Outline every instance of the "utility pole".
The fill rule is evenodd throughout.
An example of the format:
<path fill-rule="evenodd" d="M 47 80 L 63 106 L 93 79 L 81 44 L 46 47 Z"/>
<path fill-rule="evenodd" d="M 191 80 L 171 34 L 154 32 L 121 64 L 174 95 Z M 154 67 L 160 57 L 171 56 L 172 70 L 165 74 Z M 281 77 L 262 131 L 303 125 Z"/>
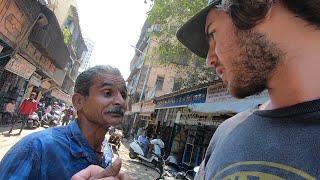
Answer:
<path fill-rule="evenodd" d="M 147 73 L 145 77 L 141 93 L 139 99 L 138 103 L 139 103 L 143 100 L 142 99 L 145 89 L 148 78 L 150 71 L 152 62 L 151 59 L 148 65 Z M 150 46 L 151 40 L 150 38 L 147 46 L 146 49 L 146 50 L 147 51 L 143 52 L 139 49 L 134 46 L 133 47 L 141 53 L 143 54 L 143 64 L 144 64 L 146 57 L 147 54 Z M 135 123 L 137 118 L 137 114 L 136 112 L 134 118 L 133 122 L 133 126 L 136 126 L 135 125 Z M 139 82 L 140 77 L 142 69 L 142 66 L 139 73 L 138 82 Z M 133 127 L 132 128 L 131 130 L 133 130 Z"/>

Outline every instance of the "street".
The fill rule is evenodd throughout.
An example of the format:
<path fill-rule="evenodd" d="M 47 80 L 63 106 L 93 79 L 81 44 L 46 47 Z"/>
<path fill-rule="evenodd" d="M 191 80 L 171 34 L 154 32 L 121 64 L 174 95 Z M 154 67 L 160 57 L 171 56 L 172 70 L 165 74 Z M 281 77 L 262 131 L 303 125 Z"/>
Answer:
<path fill-rule="evenodd" d="M 131 160 L 129 157 L 129 148 L 128 150 L 129 145 L 126 140 L 127 139 L 123 139 L 121 146 L 119 150 L 119 155 L 122 160 L 122 171 L 128 173 L 133 180 L 151 180 L 156 179 L 159 175 L 159 173 L 153 169 L 148 167 L 143 164 L 142 164 L 136 160 Z M 2 159 L 5 154 L 14 144 L 27 135 L 37 131 L 43 130 L 45 128 L 39 128 L 32 130 L 24 129 L 21 134 L 22 135 L 17 136 L 17 135 L 8 136 L 4 135 L 9 131 L 10 127 L 2 127 L 1 125 L 0 130 L 0 159 Z M 13 130 L 13 134 L 17 133 L 19 129 Z"/>

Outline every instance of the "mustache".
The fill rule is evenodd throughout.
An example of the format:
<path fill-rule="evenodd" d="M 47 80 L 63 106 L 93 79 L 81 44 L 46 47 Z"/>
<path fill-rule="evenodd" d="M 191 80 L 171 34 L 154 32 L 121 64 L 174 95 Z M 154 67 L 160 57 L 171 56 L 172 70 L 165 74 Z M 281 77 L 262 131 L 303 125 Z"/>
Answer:
<path fill-rule="evenodd" d="M 114 107 L 116 108 L 111 108 L 106 110 L 106 114 L 107 113 L 119 114 L 123 116 L 125 112 L 125 109 L 122 107 Z"/>

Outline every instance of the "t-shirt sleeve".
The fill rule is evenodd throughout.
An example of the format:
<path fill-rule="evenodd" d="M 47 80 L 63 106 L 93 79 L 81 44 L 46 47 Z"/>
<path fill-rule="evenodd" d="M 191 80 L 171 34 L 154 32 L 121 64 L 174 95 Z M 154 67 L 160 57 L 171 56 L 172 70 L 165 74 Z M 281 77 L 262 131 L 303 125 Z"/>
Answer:
<path fill-rule="evenodd" d="M 40 162 L 39 157 L 36 152 L 37 150 L 33 148 L 31 147 L 33 146 L 25 146 L 24 148 L 22 143 L 21 143 L 12 147 L 3 158 L 0 163 L 0 178 L 1 180 L 10 179 L 39 179 L 40 175 Z"/>
<path fill-rule="evenodd" d="M 38 109 L 38 103 L 34 103 L 34 111 Z"/>

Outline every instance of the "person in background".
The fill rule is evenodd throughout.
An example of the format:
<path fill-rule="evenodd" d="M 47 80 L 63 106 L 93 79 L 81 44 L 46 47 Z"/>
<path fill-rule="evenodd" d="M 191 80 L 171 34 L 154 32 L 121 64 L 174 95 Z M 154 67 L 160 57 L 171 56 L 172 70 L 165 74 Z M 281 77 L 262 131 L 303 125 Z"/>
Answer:
<path fill-rule="evenodd" d="M 10 123 L 14 114 L 15 110 L 15 102 L 14 100 L 10 100 L 5 106 L 4 108 L 4 112 L 2 118 L 5 123 L 6 121 L 6 124 Z"/>
<path fill-rule="evenodd" d="M 63 111 L 65 114 L 62 121 L 62 127 L 65 123 L 65 125 L 68 125 L 70 121 L 73 117 L 74 111 L 72 106 L 69 107 L 64 109 L 64 111 Z"/>
<path fill-rule="evenodd" d="M 20 135 L 27 121 L 28 117 L 36 111 L 38 107 L 38 103 L 35 99 L 37 95 L 35 92 L 32 92 L 30 96 L 24 100 L 23 101 L 20 106 L 19 109 L 18 113 L 20 118 L 21 118 L 21 127 L 19 133 L 16 135 Z M 11 129 L 9 131 L 9 135 L 12 131 L 15 123 L 13 123 Z"/>
<path fill-rule="evenodd" d="M 146 136 L 146 132 L 145 130 L 141 133 L 143 134 L 138 137 L 138 141 L 142 146 L 143 151 L 146 156 L 148 148 L 149 142 L 149 141 Z"/>

